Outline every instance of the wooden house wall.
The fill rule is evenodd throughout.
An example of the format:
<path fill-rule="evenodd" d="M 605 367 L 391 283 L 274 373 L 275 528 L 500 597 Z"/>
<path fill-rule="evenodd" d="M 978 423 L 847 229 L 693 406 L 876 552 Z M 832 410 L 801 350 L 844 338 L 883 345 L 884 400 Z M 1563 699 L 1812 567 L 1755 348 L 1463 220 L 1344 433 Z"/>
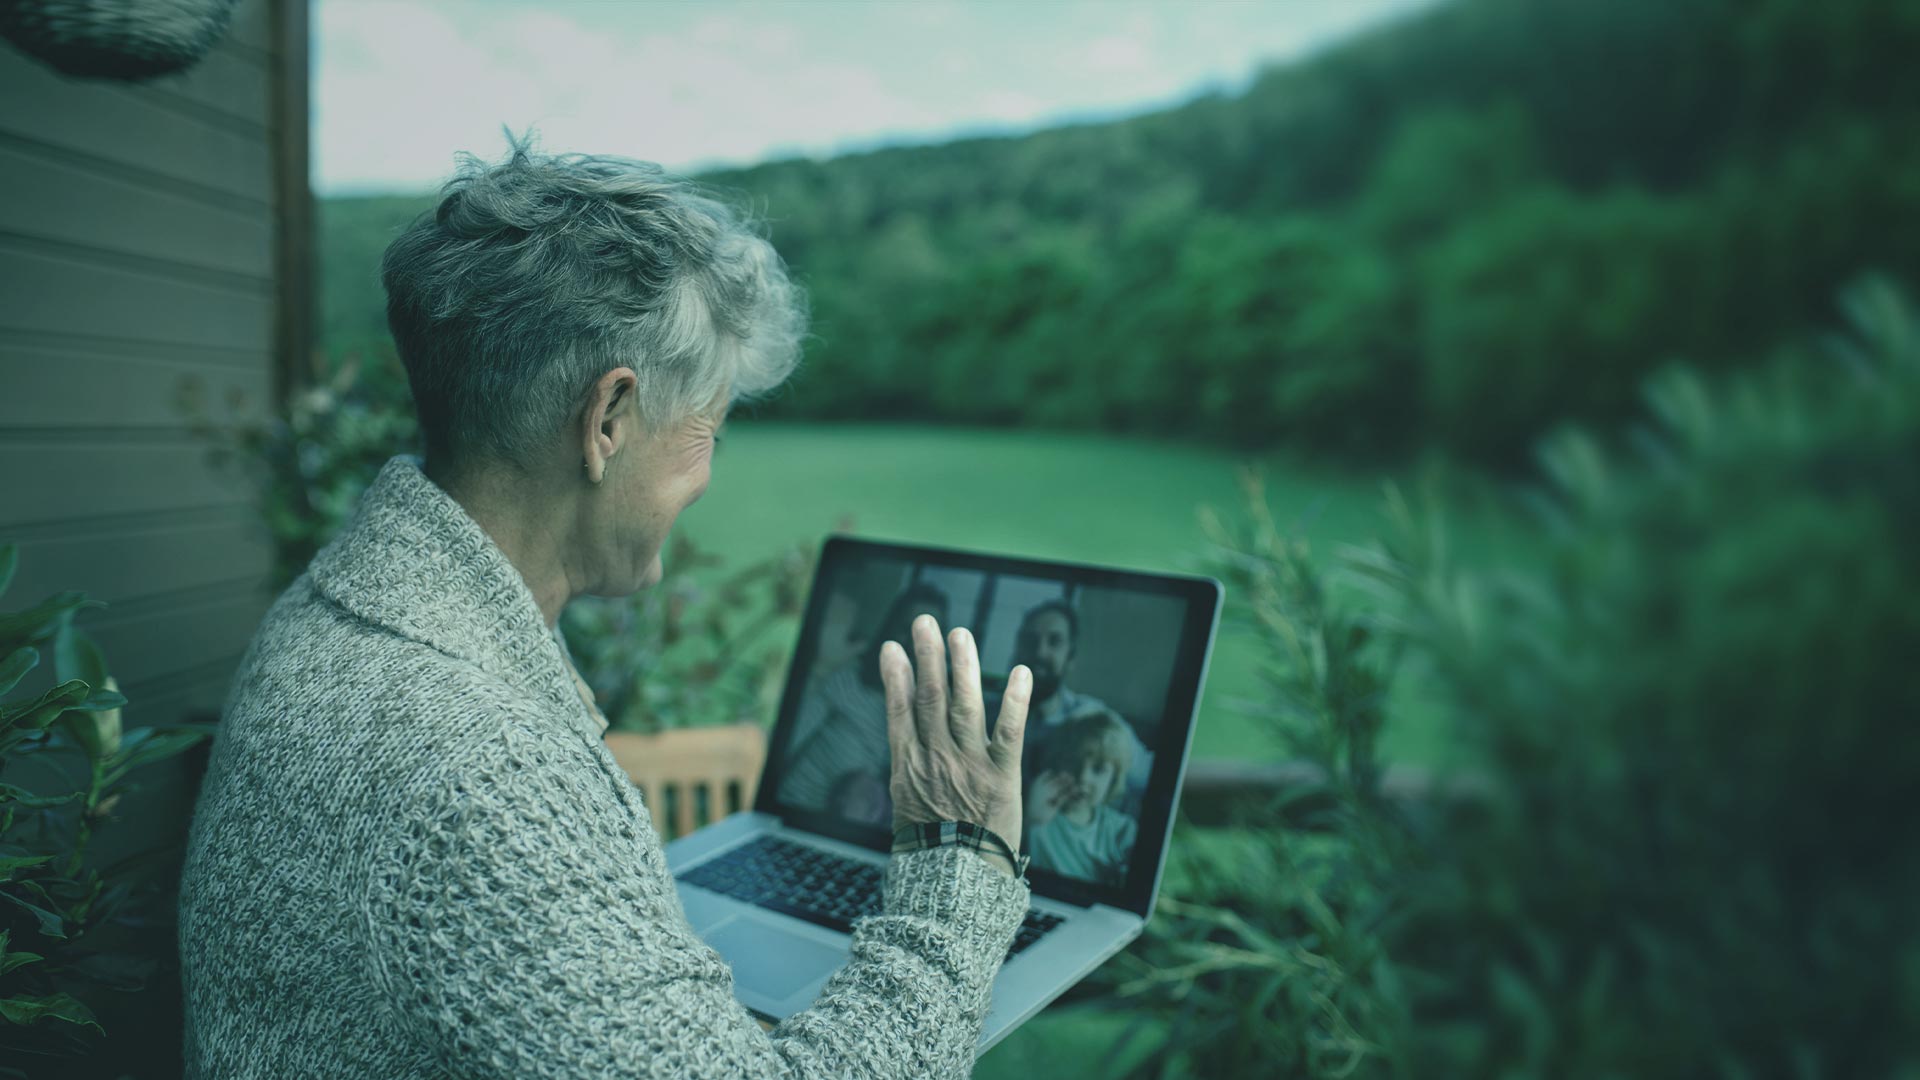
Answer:
<path fill-rule="evenodd" d="M 67 77 L 0 41 L 0 541 L 19 544 L 19 569 L 0 609 L 22 609 L 57 591 L 76 589 L 107 605 L 78 619 L 97 638 L 129 703 L 123 722 L 129 726 L 218 713 L 235 668 L 268 605 L 269 545 L 244 474 L 214 465 L 187 402 L 197 398 L 204 419 L 228 429 L 259 420 L 300 369 L 308 334 L 307 0 L 240 0 L 228 33 L 188 71 L 143 83 Z M 98 836 L 101 851 L 129 852 L 180 843 L 198 774 L 189 757 L 156 767 Z"/>

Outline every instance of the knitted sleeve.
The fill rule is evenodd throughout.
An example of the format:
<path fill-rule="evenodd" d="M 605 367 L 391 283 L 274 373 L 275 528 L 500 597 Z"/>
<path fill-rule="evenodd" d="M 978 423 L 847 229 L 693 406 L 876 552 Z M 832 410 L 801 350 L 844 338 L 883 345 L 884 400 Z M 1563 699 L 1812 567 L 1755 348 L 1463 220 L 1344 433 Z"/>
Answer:
<path fill-rule="evenodd" d="M 519 730 L 475 741 L 479 748 L 406 792 L 377 835 L 361 926 L 375 988 L 410 1049 L 452 1076 L 517 1078 L 832 1076 L 961 1077 L 970 1071 L 994 976 L 1028 904 L 1026 887 L 956 846 L 898 855 L 888 868 L 884 912 L 857 924 L 849 963 L 829 980 L 815 1005 L 766 1033 L 733 996 L 729 969 L 689 928 L 651 825 L 630 809 L 583 741 L 572 745 Z"/>

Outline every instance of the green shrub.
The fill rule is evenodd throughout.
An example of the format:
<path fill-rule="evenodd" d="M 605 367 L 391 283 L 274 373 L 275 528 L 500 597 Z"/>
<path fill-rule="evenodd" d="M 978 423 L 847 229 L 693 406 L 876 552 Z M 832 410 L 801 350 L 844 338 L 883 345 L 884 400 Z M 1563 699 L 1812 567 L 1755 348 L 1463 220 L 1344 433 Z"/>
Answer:
<path fill-rule="evenodd" d="M 1548 482 L 1536 495 L 1550 555 L 1541 569 L 1455 566 L 1430 546 L 1402 543 L 1370 563 L 1409 644 L 1429 662 L 1456 729 L 1487 765 L 1495 797 L 1434 833 L 1430 878 L 1417 889 L 1395 957 L 1432 974 L 1414 1054 L 1422 1072 L 1559 1076 L 1881 1076 L 1914 1064 L 1920 1007 L 1910 970 L 1920 941 L 1906 916 L 1920 899 L 1911 837 L 1920 789 L 1919 684 L 1910 671 L 1920 636 L 1920 321 L 1887 281 L 1867 280 L 1845 294 L 1851 332 L 1822 349 L 1719 384 L 1673 370 L 1648 385 L 1655 420 L 1611 451 L 1583 433 L 1561 433 L 1542 452 Z"/>
<path fill-rule="evenodd" d="M 1247 519 L 1231 523 L 1210 512 L 1204 520 L 1215 549 L 1210 565 L 1225 581 L 1232 629 L 1255 637 L 1263 646 L 1263 700 L 1240 704 L 1275 731 L 1315 778 L 1246 808 L 1245 825 L 1223 836 L 1205 837 L 1181 823 L 1167 886 L 1147 934 L 1091 983 L 1116 1006 L 1149 1012 L 1164 1032 L 1131 1075 L 1220 1077 L 1384 1075 L 1402 1058 L 1409 1020 L 1406 985 L 1387 944 L 1404 900 L 1404 869 L 1413 854 L 1405 814 L 1384 795 L 1378 747 L 1397 650 L 1357 607 L 1337 600 L 1305 544 L 1277 528 L 1256 474 L 1249 472 Z"/>
<path fill-rule="evenodd" d="M 1843 294 L 1849 330 L 1743 376 L 1713 380 L 1675 368 L 1646 385 L 1652 419 L 1611 443 L 1568 429 L 1542 444 L 1542 481 L 1526 495 L 1541 526 L 1539 561 L 1494 565 L 1459 562 L 1437 517 L 1390 498 L 1395 534 L 1320 569 L 1276 528 L 1256 492 L 1243 522 L 1214 528 L 1230 593 L 1268 656 L 1267 717 L 1324 780 L 1280 792 L 1227 851 L 1198 847 L 1184 855 L 1166 911 L 1100 986 L 1117 1006 L 1149 1009 L 1170 1033 L 1141 1074 L 1214 1076 L 1817 1077 L 1912 1075 L 1920 1066 L 1920 856 L 1910 841 L 1920 823 L 1920 683 L 1910 671 L 1920 644 L 1920 318 L 1888 281 L 1869 278 Z M 1390 679 L 1415 675 L 1444 715 L 1469 770 L 1406 805 L 1382 797 L 1377 744 Z"/>

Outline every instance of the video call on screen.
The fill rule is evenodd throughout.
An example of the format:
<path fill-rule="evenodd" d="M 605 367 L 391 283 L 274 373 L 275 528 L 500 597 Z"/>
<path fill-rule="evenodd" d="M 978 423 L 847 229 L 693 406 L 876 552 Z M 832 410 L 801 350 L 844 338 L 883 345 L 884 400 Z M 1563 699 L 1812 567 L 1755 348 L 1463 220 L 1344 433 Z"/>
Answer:
<path fill-rule="evenodd" d="M 884 696 L 877 659 L 881 642 L 895 640 L 911 651 L 910 623 L 921 613 L 933 614 L 944 631 L 967 626 L 979 644 L 989 730 L 998 713 L 1007 675 L 1018 663 L 1030 667 L 1035 680 L 1022 762 L 1023 818 L 1022 850 L 1031 854 L 1033 867 L 1098 885 L 1124 884 L 1137 837 L 1141 806 L 1159 738 L 1185 613 L 1183 600 L 1166 595 L 884 558 L 846 559 L 822 586 L 828 590 L 815 633 L 816 647 L 787 742 L 776 801 L 785 807 L 825 814 L 862 826 L 891 828 L 890 762 Z"/>

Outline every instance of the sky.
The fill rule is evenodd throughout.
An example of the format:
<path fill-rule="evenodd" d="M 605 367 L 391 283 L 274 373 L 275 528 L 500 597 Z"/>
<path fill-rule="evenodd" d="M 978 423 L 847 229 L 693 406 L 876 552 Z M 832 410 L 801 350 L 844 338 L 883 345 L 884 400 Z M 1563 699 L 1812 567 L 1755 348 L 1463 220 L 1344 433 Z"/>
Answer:
<path fill-rule="evenodd" d="M 939 141 L 974 134 L 1023 132 L 1070 121 L 1128 115 L 1184 101 L 1209 90 L 1236 91 L 1264 64 L 1299 57 L 1367 27 L 1427 5 L 1431 0 L 982 0 L 914 3 L 903 0 L 710 0 L 313 0 L 313 154 L 314 186 L 320 195 L 429 191 L 453 172 L 458 150 L 496 161 L 507 149 L 502 127 L 536 131 L 542 150 L 641 157 L 680 172 L 794 156 L 822 157 L 885 145 Z"/>

